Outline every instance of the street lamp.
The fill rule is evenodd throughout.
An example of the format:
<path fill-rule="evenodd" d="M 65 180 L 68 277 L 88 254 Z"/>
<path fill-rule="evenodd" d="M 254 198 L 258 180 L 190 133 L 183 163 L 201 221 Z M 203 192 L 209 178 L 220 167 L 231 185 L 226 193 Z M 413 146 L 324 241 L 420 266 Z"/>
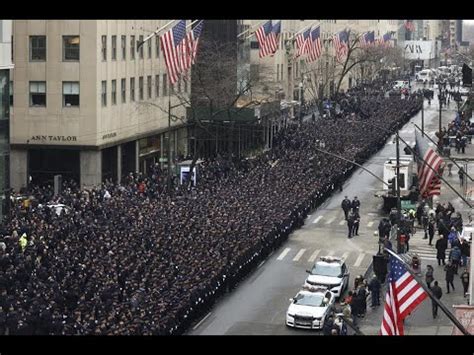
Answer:
<path fill-rule="evenodd" d="M 302 112 L 303 96 L 303 82 L 302 80 L 299 84 L 300 93 L 299 94 L 300 101 L 299 114 L 299 121 L 301 124 L 302 120 Z"/>

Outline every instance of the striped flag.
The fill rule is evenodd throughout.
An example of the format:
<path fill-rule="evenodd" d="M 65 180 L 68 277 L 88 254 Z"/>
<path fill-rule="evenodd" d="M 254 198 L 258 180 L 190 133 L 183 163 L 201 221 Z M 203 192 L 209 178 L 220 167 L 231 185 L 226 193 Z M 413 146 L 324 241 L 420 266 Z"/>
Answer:
<path fill-rule="evenodd" d="M 421 286 L 407 270 L 402 262 L 390 254 L 390 271 L 388 279 L 388 288 L 386 295 L 383 317 L 380 334 L 383 335 L 404 335 L 404 330 L 403 321 L 419 304 L 429 296 Z"/>
<path fill-rule="evenodd" d="M 271 55 L 274 55 L 278 49 L 279 45 L 280 36 L 281 30 L 281 21 L 279 21 L 274 25 L 272 26 L 272 30 L 269 38 L 271 50 Z"/>
<path fill-rule="evenodd" d="M 415 30 L 415 26 L 413 22 L 413 20 L 406 20 L 405 23 L 405 28 L 407 31 L 414 32 Z"/>
<path fill-rule="evenodd" d="M 196 23 L 194 27 L 187 35 L 187 43 L 189 55 L 188 54 L 189 66 L 192 64 L 195 64 L 195 61 L 199 39 L 202 31 L 203 25 L 204 20 L 200 20 L 200 21 Z"/>
<path fill-rule="evenodd" d="M 417 154 L 426 162 L 426 164 L 420 160 L 418 160 L 418 175 L 420 195 L 424 198 L 435 195 L 440 195 L 441 183 L 441 179 L 433 172 L 436 171 L 441 176 L 443 171 L 444 161 L 428 143 L 425 138 L 421 138 L 417 130 L 415 133 Z M 430 165 L 432 169 L 429 168 Z"/>
<path fill-rule="evenodd" d="M 177 82 L 178 76 L 183 70 L 183 56 L 181 55 L 182 49 L 182 43 L 185 37 L 186 33 L 186 20 L 180 20 L 177 25 L 174 26 L 160 37 L 161 45 L 164 56 L 165 62 L 169 76 L 170 83 L 173 85 Z"/>
<path fill-rule="evenodd" d="M 333 37 L 333 42 L 336 53 L 336 60 L 341 61 L 344 55 L 347 55 L 348 51 L 348 32 L 345 30 L 335 34 Z"/>
<path fill-rule="evenodd" d="M 322 47 L 320 35 L 320 26 L 318 26 L 318 27 L 311 31 L 311 39 L 310 44 L 309 55 L 306 60 L 308 62 L 312 62 L 318 59 L 321 55 L 322 51 Z"/>
<path fill-rule="evenodd" d="M 270 35 L 272 31 L 272 25 L 271 20 L 270 20 L 260 27 L 258 29 L 255 33 L 257 40 L 259 44 L 259 57 L 262 58 L 272 53 L 271 37 Z"/>
<path fill-rule="evenodd" d="M 362 47 L 368 47 L 374 44 L 375 40 L 375 33 L 374 31 L 370 31 L 365 33 L 361 36 L 360 41 Z"/>
<path fill-rule="evenodd" d="M 310 36 L 311 28 L 308 28 L 307 30 L 303 32 L 298 34 L 296 37 L 296 41 L 297 51 L 296 50 L 295 58 L 296 58 L 307 53 L 308 53 L 308 49 L 310 40 Z"/>

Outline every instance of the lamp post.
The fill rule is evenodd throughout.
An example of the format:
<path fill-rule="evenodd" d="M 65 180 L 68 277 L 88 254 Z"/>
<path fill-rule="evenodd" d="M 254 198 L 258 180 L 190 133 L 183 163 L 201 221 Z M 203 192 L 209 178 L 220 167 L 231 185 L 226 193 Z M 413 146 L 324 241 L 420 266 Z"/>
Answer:
<path fill-rule="evenodd" d="M 299 96 L 300 100 L 299 115 L 299 122 L 301 125 L 302 121 L 302 112 L 303 96 L 303 82 L 302 80 L 299 84 Z"/>

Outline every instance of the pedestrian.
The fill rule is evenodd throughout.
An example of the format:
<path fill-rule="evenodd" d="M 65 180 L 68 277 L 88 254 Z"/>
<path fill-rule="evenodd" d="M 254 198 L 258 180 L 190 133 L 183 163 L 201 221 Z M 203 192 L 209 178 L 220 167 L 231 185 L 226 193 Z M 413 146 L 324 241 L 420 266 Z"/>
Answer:
<path fill-rule="evenodd" d="M 434 270 L 432 266 L 431 265 L 427 265 L 427 270 L 425 274 L 425 280 L 428 287 L 429 288 L 431 288 L 431 284 L 434 280 Z"/>
<path fill-rule="evenodd" d="M 449 254 L 449 260 L 451 261 L 453 265 L 455 270 L 455 274 L 458 274 L 458 269 L 461 259 L 461 251 L 460 249 L 456 244 L 452 249 Z"/>
<path fill-rule="evenodd" d="M 439 288 L 438 281 L 434 281 L 434 285 L 431 289 L 431 291 L 436 299 L 441 299 L 442 295 L 442 290 L 440 286 Z M 438 304 L 434 301 L 432 299 L 432 312 L 433 318 L 434 320 L 437 316 Z"/>
<path fill-rule="evenodd" d="M 341 208 L 343 209 L 345 216 L 345 217 L 346 222 L 348 218 L 348 214 L 351 208 L 351 202 L 346 195 L 345 197 L 341 203 Z"/>
<path fill-rule="evenodd" d="M 348 238 L 352 238 L 353 236 L 353 232 L 354 226 L 355 216 L 353 212 L 354 211 L 350 211 L 348 215 L 347 221 L 348 231 Z"/>
<path fill-rule="evenodd" d="M 447 288 L 447 292 L 449 295 L 450 291 L 450 285 L 452 288 L 454 292 L 455 290 L 453 283 L 455 271 L 455 267 L 450 259 L 444 269 L 446 273 L 445 280 L 446 280 Z"/>
<path fill-rule="evenodd" d="M 463 187 L 464 185 L 464 171 L 462 167 L 461 167 L 458 172 L 460 184 L 460 187 Z"/>
<path fill-rule="evenodd" d="M 446 253 L 447 245 L 447 241 L 442 234 L 439 234 L 439 238 L 436 242 L 435 246 L 437 250 L 437 257 L 438 265 L 440 266 L 442 262 L 443 267 L 445 264 Z"/>
<path fill-rule="evenodd" d="M 465 267 L 467 267 L 468 263 L 468 259 L 470 256 L 470 248 L 471 248 L 468 241 L 466 239 L 462 239 L 461 248 L 460 246 L 461 252 L 462 266 Z"/>
<path fill-rule="evenodd" d="M 360 211 L 360 201 L 359 201 L 357 196 L 355 196 L 351 204 L 352 209 L 359 209 Z"/>
<path fill-rule="evenodd" d="M 371 307 L 374 308 L 380 305 L 380 294 L 381 284 L 377 277 L 374 275 L 370 282 L 368 286 L 368 288 L 371 293 Z"/>
<path fill-rule="evenodd" d="M 467 267 L 465 267 L 463 272 L 460 276 L 463 287 L 464 297 L 468 297 L 467 296 L 469 284 L 469 279 L 470 275 L 468 270 Z"/>
<path fill-rule="evenodd" d="M 428 226 L 429 246 L 430 245 L 432 245 L 432 241 L 434 237 L 435 231 L 435 223 L 434 219 L 430 217 L 429 219 Z"/>
<path fill-rule="evenodd" d="M 322 330 L 323 331 L 323 335 L 330 336 L 328 335 L 333 335 L 331 334 L 333 327 L 334 323 L 334 319 L 332 315 L 329 315 L 324 322 Z"/>
<path fill-rule="evenodd" d="M 358 208 L 354 208 L 353 212 L 354 216 L 353 232 L 352 234 L 353 236 L 358 235 L 358 233 L 360 222 L 360 217 L 359 210 Z"/>

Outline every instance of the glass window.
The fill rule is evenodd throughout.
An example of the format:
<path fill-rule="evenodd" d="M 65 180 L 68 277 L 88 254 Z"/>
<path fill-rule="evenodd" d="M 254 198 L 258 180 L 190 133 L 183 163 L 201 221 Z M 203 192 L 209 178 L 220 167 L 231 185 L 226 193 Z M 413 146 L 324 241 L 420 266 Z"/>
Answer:
<path fill-rule="evenodd" d="M 126 36 L 124 35 L 122 35 L 121 38 L 122 55 L 122 60 L 126 60 Z"/>
<path fill-rule="evenodd" d="M 105 61 L 107 60 L 107 37 L 108 36 L 104 35 L 102 37 L 102 50 L 101 48 L 102 56 L 102 60 Z"/>
<path fill-rule="evenodd" d="M 46 59 L 46 36 L 30 36 L 30 61 L 45 61 Z"/>
<path fill-rule="evenodd" d="M 115 35 L 113 35 L 111 39 L 111 43 L 112 51 L 111 58 L 112 60 L 116 60 L 116 52 L 117 40 L 117 36 Z"/>
<path fill-rule="evenodd" d="M 152 43 L 151 39 L 149 40 L 148 41 L 148 59 L 150 59 L 152 55 Z"/>
<path fill-rule="evenodd" d="M 135 101 L 135 78 L 130 78 L 130 101 Z"/>
<path fill-rule="evenodd" d="M 13 81 L 10 81 L 9 88 L 10 104 L 10 106 L 13 106 L 14 101 L 13 100 Z"/>
<path fill-rule="evenodd" d="M 78 36 L 63 36 L 63 60 L 66 61 L 79 61 L 80 57 L 80 37 Z"/>
<path fill-rule="evenodd" d="M 12 99 L 12 81 L 9 80 L 10 75 L 8 70 L 1 70 L 0 73 L 0 123 L 9 118 L 10 107 Z M 8 140 L 9 132 L 7 127 L 0 127 L 0 149 L 3 149 L 2 146 L 6 148 L 5 145 L 8 146 Z"/>
<path fill-rule="evenodd" d="M 104 108 L 107 104 L 107 83 L 106 81 L 102 81 L 101 84 L 101 89 L 102 87 L 101 94 L 101 99 L 102 105 Z"/>
<path fill-rule="evenodd" d="M 159 97 L 160 95 L 160 75 L 155 75 L 155 97 Z"/>
<path fill-rule="evenodd" d="M 144 87 L 143 89 L 143 78 L 141 75 L 139 78 L 139 100 L 143 100 L 143 93 L 144 95 L 143 91 Z"/>
<path fill-rule="evenodd" d="M 163 96 L 167 96 L 168 94 L 168 89 L 167 74 L 163 74 Z"/>
<path fill-rule="evenodd" d="M 111 83 L 111 101 L 112 105 L 116 105 L 116 80 L 112 80 Z"/>
<path fill-rule="evenodd" d="M 30 81 L 29 85 L 30 93 L 30 106 L 33 107 L 46 107 L 46 82 L 44 81 Z"/>
<path fill-rule="evenodd" d="M 148 99 L 151 99 L 152 97 L 152 78 L 151 76 L 147 76 L 147 87 L 148 95 Z"/>
<path fill-rule="evenodd" d="M 341 273 L 341 268 L 340 264 L 336 264 L 336 263 L 332 264 L 322 263 L 316 263 L 311 271 L 312 276 L 313 275 L 318 275 L 334 277 L 338 277 Z"/>
<path fill-rule="evenodd" d="M 80 87 L 79 82 L 63 82 L 63 107 L 69 107 L 73 106 L 78 107 L 80 103 Z"/>
<path fill-rule="evenodd" d="M 159 36 L 156 36 L 155 38 L 156 54 L 156 58 L 159 58 L 160 56 L 160 40 Z"/>
<path fill-rule="evenodd" d="M 142 44 L 144 37 L 145 36 L 141 35 L 139 37 L 139 43 L 143 45 L 140 46 L 139 53 L 139 59 L 143 59 L 143 49 L 144 45 Z"/>
<path fill-rule="evenodd" d="M 129 37 L 131 38 L 130 41 L 130 57 L 133 61 L 135 58 L 135 36 L 133 35 Z"/>
<path fill-rule="evenodd" d="M 123 78 L 121 80 L 121 93 L 122 103 L 125 103 L 126 101 L 126 80 L 127 79 Z"/>

